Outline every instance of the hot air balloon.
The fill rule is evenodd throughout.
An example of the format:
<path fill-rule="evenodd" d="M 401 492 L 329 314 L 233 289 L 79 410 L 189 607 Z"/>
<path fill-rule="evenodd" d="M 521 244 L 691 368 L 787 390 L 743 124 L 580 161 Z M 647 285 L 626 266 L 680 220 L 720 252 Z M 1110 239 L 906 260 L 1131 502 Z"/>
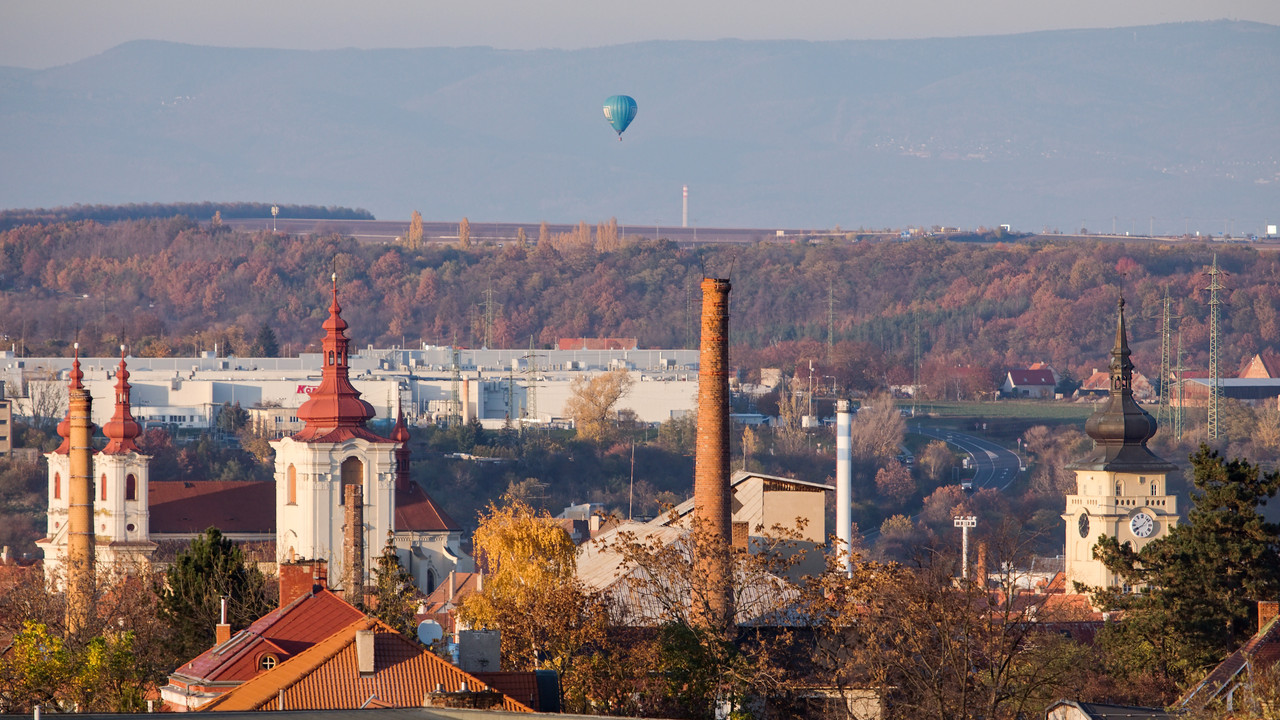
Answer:
<path fill-rule="evenodd" d="M 618 135 L 620 142 L 623 133 L 635 117 L 637 112 L 637 104 L 632 97 L 625 95 L 614 95 L 605 100 L 603 108 L 604 115 Z"/>

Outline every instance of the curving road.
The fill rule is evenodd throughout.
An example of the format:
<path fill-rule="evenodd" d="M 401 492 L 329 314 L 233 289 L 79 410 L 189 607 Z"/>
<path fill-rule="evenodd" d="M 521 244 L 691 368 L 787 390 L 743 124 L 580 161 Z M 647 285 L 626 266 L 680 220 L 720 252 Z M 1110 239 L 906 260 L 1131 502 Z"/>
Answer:
<path fill-rule="evenodd" d="M 942 440 L 960 451 L 969 454 L 974 471 L 973 484 L 975 489 L 993 488 L 1003 492 L 1017 477 L 1021 470 L 1020 458 L 1016 453 L 986 439 L 946 429 L 925 427 L 917 425 L 908 430 L 913 433 Z"/>

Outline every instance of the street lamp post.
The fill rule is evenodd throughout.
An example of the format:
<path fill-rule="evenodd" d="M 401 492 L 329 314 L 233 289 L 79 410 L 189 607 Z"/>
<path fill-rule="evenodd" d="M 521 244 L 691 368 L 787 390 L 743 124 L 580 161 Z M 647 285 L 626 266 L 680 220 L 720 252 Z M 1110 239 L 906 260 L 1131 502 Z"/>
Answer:
<path fill-rule="evenodd" d="M 279 211 L 279 207 L 274 204 L 271 208 L 271 212 L 273 219 L 273 233 L 277 232 L 276 231 L 276 219 L 278 215 Z"/>

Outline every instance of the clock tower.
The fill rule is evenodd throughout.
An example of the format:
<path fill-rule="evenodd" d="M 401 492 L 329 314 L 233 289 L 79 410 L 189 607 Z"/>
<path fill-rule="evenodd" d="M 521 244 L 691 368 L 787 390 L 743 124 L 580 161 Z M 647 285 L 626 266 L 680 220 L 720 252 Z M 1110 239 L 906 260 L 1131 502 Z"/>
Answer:
<path fill-rule="evenodd" d="M 1157 430 L 1155 419 L 1137 404 L 1132 394 L 1132 365 L 1124 321 L 1124 302 L 1120 299 L 1115 344 L 1110 354 L 1110 397 L 1086 422 L 1085 431 L 1096 442 L 1093 452 L 1087 457 L 1069 466 L 1076 474 L 1077 492 L 1066 497 L 1065 572 L 1068 592 L 1072 591 L 1076 583 L 1092 587 L 1115 587 L 1122 581 L 1092 556 L 1099 537 L 1107 535 L 1138 550 L 1150 541 L 1167 535 L 1179 518 L 1175 496 L 1168 494 L 1167 478 L 1179 468 L 1153 454 L 1145 445 Z"/>

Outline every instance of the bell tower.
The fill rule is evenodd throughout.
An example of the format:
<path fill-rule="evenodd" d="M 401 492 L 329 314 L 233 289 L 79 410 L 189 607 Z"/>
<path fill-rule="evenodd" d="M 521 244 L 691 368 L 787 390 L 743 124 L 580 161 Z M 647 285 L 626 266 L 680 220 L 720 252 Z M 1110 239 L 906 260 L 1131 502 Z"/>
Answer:
<path fill-rule="evenodd" d="M 1124 302 L 1122 298 L 1118 305 L 1117 329 L 1110 364 L 1110 393 L 1106 402 L 1086 421 L 1085 431 L 1096 442 L 1093 452 L 1087 457 L 1067 467 L 1076 473 L 1077 493 L 1066 496 L 1065 572 L 1068 592 L 1078 583 L 1092 587 L 1116 587 L 1121 581 L 1093 556 L 1093 549 L 1100 537 L 1106 535 L 1139 549 L 1152 540 L 1165 536 L 1179 519 L 1175 496 L 1168 494 L 1167 478 L 1179 468 L 1153 454 L 1146 445 L 1157 429 L 1156 421 L 1133 399 L 1132 384 L 1133 370 L 1125 325 Z"/>
<path fill-rule="evenodd" d="M 396 441 L 374 433 L 365 425 L 375 414 L 372 406 L 362 398 L 350 381 L 347 324 L 341 317 L 335 273 L 329 317 L 323 324 L 321 383 L 296 413 L 305 426 L 296 434 L 271 443 L 276 451 L 277 557 L 282 561 L 292 558 L 329 561 L 330 578 L 352 578 L 362 584 L 395 524 Z M 362 568 L 351 574 L 345 566 L 343 548 L 356 538 L 371 551 L 362 553 Z M 346 486 L 359 485 L 363 513 L 348 514 Z M 359 527 L 346 527 L 354 521 Z"/>
<path fill-rule="evenodd" d="M 149 541 L 148 480 L 149 457 L 141 453 L 135 442 L 142 430 L 131 413 L 129 374 L 124 355 L 124 346 L 121 346 L 121 357 L 116 374 L 113 417 L 101 428 L 108 442 L 97 456 L 95 471 L 98 508 L 97 531 L 110 547 L 134 545 L 144 543 L 153 548 Z"/>

